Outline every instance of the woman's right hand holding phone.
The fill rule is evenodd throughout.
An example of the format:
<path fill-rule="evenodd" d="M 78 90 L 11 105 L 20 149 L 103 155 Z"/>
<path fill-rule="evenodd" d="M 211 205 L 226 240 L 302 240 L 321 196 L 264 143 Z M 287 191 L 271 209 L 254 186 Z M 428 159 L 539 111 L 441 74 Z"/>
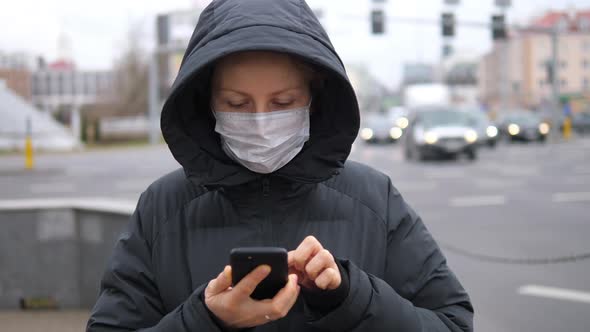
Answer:
<path fill-rule="evenodd" d="M 231 266 L 226 266 L 216 279 L 210 281 L 204 293 L 205 303 L 208 308 L 227 329 L 240 329 L 258 326 L 285 317 L 296 302 L 300 289 L 296 274 L 289 275 L 289 279 L 285 287 L 278 292 L 274 298 L 257 301 L 250 297 L 259 283 L 267 277 L 271 268 L 267 265 L 261 265 L 248 274 L 236 285 L 232 288 Z"/>

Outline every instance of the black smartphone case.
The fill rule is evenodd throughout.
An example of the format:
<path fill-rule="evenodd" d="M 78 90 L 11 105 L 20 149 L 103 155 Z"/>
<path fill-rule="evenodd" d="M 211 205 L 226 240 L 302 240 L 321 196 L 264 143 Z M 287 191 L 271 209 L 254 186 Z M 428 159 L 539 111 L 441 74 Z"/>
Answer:
<path fill-rule="evenodd" d="M 230 251 L 230 264 L 232 268 L 232 280 L 234 287 L 243 278 L 259 265 L 269 265 L 271 268 L 271 272 L 257 287 L 251 297 L 252 298 L 258 300 L 273 298 L 279 290 L 285 286 L 288 280 L 288 273 L 287 250 L 283 248 L 273 247 L 245 247 L 241 248 L 235 248 Z"/>

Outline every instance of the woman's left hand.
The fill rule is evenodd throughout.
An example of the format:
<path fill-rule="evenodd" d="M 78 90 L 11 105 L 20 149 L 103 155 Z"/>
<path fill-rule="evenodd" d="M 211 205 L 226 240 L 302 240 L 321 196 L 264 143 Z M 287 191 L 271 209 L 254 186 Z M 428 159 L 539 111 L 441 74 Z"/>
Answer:
<path fill-rule="evenodd" d="M 323 248 L 320 242 L 314 236 L 307 236 L 296 249 L 288 253 L 288 257 L 289 273 L 297 274 L 300 285 L 308 289 L 312 289 L 333 290 L 339 287 L 341 283 L 341 274 L 332 254 L 327 250 Z"/>

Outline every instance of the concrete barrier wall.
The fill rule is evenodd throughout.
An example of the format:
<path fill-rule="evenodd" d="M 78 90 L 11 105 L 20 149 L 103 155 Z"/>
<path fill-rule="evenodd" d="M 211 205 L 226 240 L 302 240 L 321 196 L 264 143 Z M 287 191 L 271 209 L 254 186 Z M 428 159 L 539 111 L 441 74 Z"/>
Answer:
<path fill-rule="evenodd" d="M 133 203 L 125 206 L 120 203 L 112 204 L 110 209 L 108 202 L 103 201 L 93 209 L 92 202 L 79 200 L 70 202 L 56 201 L 52 204 L 20 204 L 0 202 L 0 309 L 19 309 L 20 298 L 55 298 L 60 308 L 91 308 L 95 302 L 98 294 L 100 279 L 115 243 L 128 221 L 133 209 Z"/>

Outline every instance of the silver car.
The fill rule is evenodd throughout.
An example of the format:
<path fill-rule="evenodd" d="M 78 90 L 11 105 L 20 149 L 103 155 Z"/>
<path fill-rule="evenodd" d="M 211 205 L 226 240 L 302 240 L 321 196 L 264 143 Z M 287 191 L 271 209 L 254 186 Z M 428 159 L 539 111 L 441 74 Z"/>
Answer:
<path fill-rule="evenodd" d="M 466 112 L 450 107 L 429 107 L 431 108 L 416 109 L 411 112 L 408 126 L 405 136 L 405 155 L 407 159 L 412 159 L 423 160 L 430 157 L 434 158 L 439 157 L 455 157 L 461 155 L 466 155 L 468 159 L 473 160 L 477 159 L 478 137 L 476 120 Z"/>

